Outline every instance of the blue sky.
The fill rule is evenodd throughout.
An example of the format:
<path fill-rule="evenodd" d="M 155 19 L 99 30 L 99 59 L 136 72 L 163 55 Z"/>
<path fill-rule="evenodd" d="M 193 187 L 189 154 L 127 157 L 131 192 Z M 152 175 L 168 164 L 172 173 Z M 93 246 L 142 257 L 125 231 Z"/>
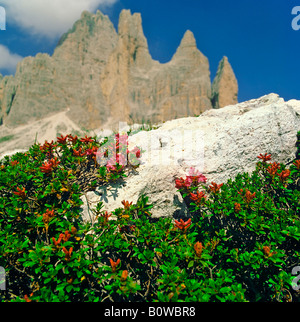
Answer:
<path fill-rule="evenodd" d="M 109 16 L 117 29 L 119 14 L 122 9 L 129 9 L 133 12 L 140 12 L 142 16 L 144 33 L 148 41 L 150 52 L 153 58 L 163 63 L 168 62 L 175 52 L 185 31 L 189 29 L 194 33 L 198 48 L 209 58 L 212 80 L 215 75 L 219 62 L 225 54 L 228 57 L 237 77 L 239 85 L 239 101 L 243 101 L 261 96 L 272 92 L 277 93 L 286 100 L 294 98 L 300 100 L 300 32 L 292 29 L 292 20 L 297 17 L 291 13 L 294 6 L 300 6 L 300 0 L 262 0 L 258 1 L 248 0 L 135 0 L 54 0 L 50 2 L 45 0 L 0 0 L 0 5 L 6 9 L 6 30 L 0 31 L 0 71 L 3 75 L 14 74 L 16 63 L 23 57 L 34 56 L 39 52 L 45 52 L 51 55 L 61 35 L 70 28 L 79 17 L 83 10 L 94 12 L 98 9 Z"/>

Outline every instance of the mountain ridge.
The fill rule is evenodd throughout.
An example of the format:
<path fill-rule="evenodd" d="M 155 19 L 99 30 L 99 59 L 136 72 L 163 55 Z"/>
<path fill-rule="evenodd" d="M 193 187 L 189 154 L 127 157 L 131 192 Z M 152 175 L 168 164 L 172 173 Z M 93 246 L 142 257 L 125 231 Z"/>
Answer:
<path fill-rule="evenodd" d="M 79 126 L 88 129 L 111 127 L 120 121 L 140 123 L 146 121 L 156 123 L 182 117 L 198 115 L 205 111 L 214 107 L 224 107 L 215 100 L 223 95 L 216 95 L 212 101 L 212 88 L 208 58 L 198 48 L 192 31 L 186 31 L 177 50 L 170 61 L 163 64 L 153 59 L 149 51 L 148 43 L 143 31 L 141 14 L 125 10 L 120 13 L 118 32 L 114 27 L 108 16 L 98 10 L 95 15 L 85 10 L 69 31 L 62 35 L 52 56 L 40 53 L 33 57 L 26 57 L 18 64 L 15 76 L 0 77 L 0 123 L 12 127 L 26 124 L 66 110 L 69 118 Z M 228 105 L 237 103 L 238 84 L 231 66 L 224 72 L 231 74 L 226 78 L 233 83 L 219 88 L 216 91 L 230 88 Z"/>

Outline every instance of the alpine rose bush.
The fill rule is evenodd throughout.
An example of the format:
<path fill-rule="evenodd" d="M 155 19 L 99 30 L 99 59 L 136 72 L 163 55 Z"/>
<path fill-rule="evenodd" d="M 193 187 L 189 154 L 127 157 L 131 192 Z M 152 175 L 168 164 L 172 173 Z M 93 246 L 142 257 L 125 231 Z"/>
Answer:
<path fill-rule="evenodd" d="M 259 153 L 255 170 L 251 173 L 242 173 L 224 183 L 208 182 L 207 178 L 194 168 L 189 169 L 185 178 L 177 178 L 174 184 L 181 193 L 189 211 L 189 218 L 152 218 L 148 196 L 142 195 L 135 204 L 129 200 L 123 200 L 118 208 L 111 212 L 105 211 L 102 202 L 90 206 L 95 215 L 95 222 L 85 222 L 81 216 L 82 196 L 85 192 L 103 188 L 103 194 L 112 182 L 120 181 L 138 166 L 142 151 L 137 147 L 130 151 L 127 146 L 128 136 L 117 134 L 100 142 L 89 136 L 82 138 L 70 135 L 60 135 L 55 142 L 34 145 L 25 153 L 19 153 L 0 161 L 0 264 L 6 271 L 6 291 L 0 292 L 0 301 L 12 302 L 205 302 L 300 302 L 299 294 L 296 290 L 292 268 L 300 265 L 300 161 L 297 157 L 289 166 L 274 162 L 270 153 Z"/>

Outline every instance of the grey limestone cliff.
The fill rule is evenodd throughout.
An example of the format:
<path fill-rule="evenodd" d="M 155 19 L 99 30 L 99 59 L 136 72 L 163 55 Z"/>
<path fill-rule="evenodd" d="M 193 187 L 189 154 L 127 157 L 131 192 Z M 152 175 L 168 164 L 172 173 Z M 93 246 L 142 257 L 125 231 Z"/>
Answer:
<path fill-rule="evenodd" d="M 81 127 L 88 129 L 94 129 L 115 124 L 119 121 L 133 122 L 141 122 L 145 121 L 160 122 L 182 117 L 198 115 L 212 107 L 212 99 L 209 64 L 208 59 L 198 50 L 193 33 L 189 30 L 185 33 L 177 50 L 170 62 L 163 64 L 153 60 L 149 52 L 147 40 L 143 32 L 141 15 L 137 13 L 131 14 L 130 10 L 123 10 L 120 15 L 118 33 L 108 17 L 99 11 L 95 15 L 85 11 L 71 29 L 62 36 L 52 56 L 45 54 L 38 54 L 34 57 L 27 57 L 18 64 L 15 76 L 0 77 L 0 123 L 10 127 L 14 127 L 47 117 L 56 113 L 65 111 L 70 119 Z M 213 98 L 226 88 L 226 77 L 222 75 L 217 87 L 213 87 Z M 236 95 L 236 89 L 228 86 L 229 97 Z M 222 94 L 217 107 L 221 107 L 226 100 L 221 100 Z"/>

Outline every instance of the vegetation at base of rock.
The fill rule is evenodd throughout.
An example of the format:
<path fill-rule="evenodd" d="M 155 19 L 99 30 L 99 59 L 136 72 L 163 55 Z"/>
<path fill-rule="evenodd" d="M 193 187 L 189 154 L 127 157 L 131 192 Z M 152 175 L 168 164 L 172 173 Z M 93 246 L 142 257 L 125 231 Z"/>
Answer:
<path fill-rule="evenodd" d="M 14 137 L 14 135 L 8 135 L 0 138 L 0 143 L 6 142 L 12 140 Z"/>
<path fill-rule="evenodd" d="M 299 296 L 292 286 L 292 269 L 300 264 L 300 203 L 299 179 L 300 175 L 300 160 L 296 160 L 288 166 L 274 162 L 270 154 L 259 154 L 255 172 L 239 174 L 236 178 L 225 183 L 211 183 L 201 174 L 191 171 L 186 178 L 179 178 L 174 182 L 182 194 L 192 217 L 175 220 L 171 218 L 151 218 L 151 207 L 146 196 L 141 196 L 135 205 L 128 199 L 111 213 L 107 213 L 100 202 L 94 210 L 97 219 L 93 222 L 84 222 L 81 217 L 81 196 L 83 192 L 122 178 L 133 166 L 101 166 L 96 162 L 95 151 L 110 140 L 97 142 L 95 138 L 78 138 L 70 136 L 61 136 L 57 141 L 33 146 L 25 153 L 19 153 L 0 161 L 0 265 L 6 270 L 6 291 L 1 292 L 2 301 L 50 302 L 57 301 L 97 301 L 110 302 L 115 301 L 184 302 L 253 302 L 258 301 L 299 302 Z M 133 153 L 138 157 L 136 148 Z M 118 136 L 118 140 L 127 140 Z"/>

